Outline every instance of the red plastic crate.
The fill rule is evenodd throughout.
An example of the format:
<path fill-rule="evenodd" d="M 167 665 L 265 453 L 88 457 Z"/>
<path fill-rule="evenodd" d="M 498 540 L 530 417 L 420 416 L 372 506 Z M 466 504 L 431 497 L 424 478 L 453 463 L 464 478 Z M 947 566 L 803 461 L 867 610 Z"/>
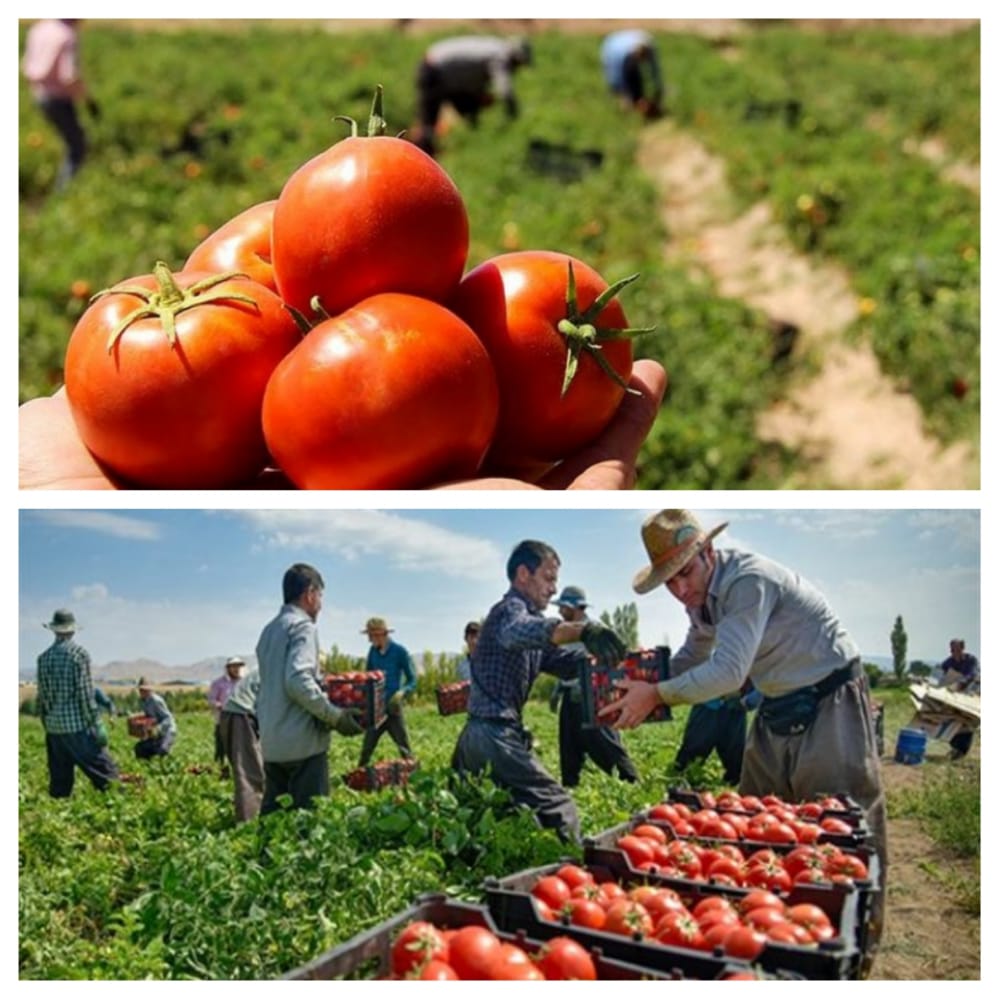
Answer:
<path fill-rule="evenodd" d="M 466 680 L 441 685 L 436 688 L 436 696 L 439 714 L 443 716 L 460 713 L 467 712 L 471 683 Z"/>
<path fill-rule="evenodd" d="M 325 682 L 327 695 L 331 703 L 342 708 L 352 709 L 357 712 L 358 722 L 363 728 L 375 728 L 382 724 L 386 718 L 385 675 L 380 671 L 353 671 L 326 675 Z"/>
<path fill-rule="evenodd" d="M 620 679 L 633 679 L 656 683 L 668 679 L 670 654 L 669 647 L 661 646 L 654 649 L 631 652 L 615 667 L 600 666 L 593 662 L 582 664 L 580 672 L 582 703 L 582 725 L 588 728 L 611 725 L 614 719 L 613 715 L 600 719 L 597 712 L 622 697 L 624 693 L 613 685 Z M 645 722 L 669 721 L 672 717 L 670 706 L 660 705 L 647 716 Z"/>

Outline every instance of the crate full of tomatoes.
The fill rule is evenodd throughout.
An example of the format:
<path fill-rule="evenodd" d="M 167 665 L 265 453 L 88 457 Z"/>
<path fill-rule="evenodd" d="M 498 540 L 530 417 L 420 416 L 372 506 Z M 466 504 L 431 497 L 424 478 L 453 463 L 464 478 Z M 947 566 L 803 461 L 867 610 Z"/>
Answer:
<path fill-rule="evenodd" d="M 669 673 L 670 649 L 664 645 L 652 649 L 629 652 L 616 666 L 609 667 L 590 662 L 583 663 L 580 668 L 580 682 L 582 701 L 582 725 L 589 728 L 613 724 L 614 716 L 598 717 L 600 710 L 618 700 L 624 693 L 614 685 L 620 680 L 629 679 L 655 683 L 668 679 Z M 659 705 L 645 718 L 646 723 L 671 720 L 671 709 L 666 705 Z"/>
<path fill-rule="evenodd" d="M 352 790 L 372 791 L 391 786 L 403 786 L 408 784 L 411 775 L 417 768 L 418 764 L 415 759 L 403 759 L 383 760 L 376 763 L 356 768 L 343 776 L 344 781 Z"/>
<path fill-rule="evenodd" d="M 436 689 L 436 697 L 439 714 L 443 716 L 467 712 L 471 682 L 466 680 L 439 685 Z"/>
<path fill-rule="evenodd" d="M 127 719 L 127 726 L 128 734 L 133 737 L 139 739 L 147 739 L 157 724 L 155 719 L 142 713 L 129 715 Z"/>
<path fill-rule="evenodd" d="M 325 675 L 326 692 L 330 702 L 338 707 L 354 710 L 359 724 L 365 728 L 376 728 L 386 719 L 385 679 L 383 671 L 373 670 L 371 671 L 349 671 Z"/>

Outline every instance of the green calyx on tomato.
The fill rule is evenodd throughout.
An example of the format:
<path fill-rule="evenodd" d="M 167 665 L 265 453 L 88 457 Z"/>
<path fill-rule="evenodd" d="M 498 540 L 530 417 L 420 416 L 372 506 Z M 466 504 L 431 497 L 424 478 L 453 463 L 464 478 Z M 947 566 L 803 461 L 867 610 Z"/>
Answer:
<path fill-rule="evenodd" d="M 166 263 L 158 260 L 152 270 L 159 286 L 154 292 L 140 286 L 118 286 L 103 290 L 92 297 L 92 302 L 106 295 L 115 294 L 130 294 L 139 297 L 144 303 L 120 321 L 108 337 L 107 352 L 111 352 L 126 329 L 138 319 L 158 316 L 161 320 L 164 332 L 171 346 L 177 343 L 176 316 L 183 311 L 216 301 L 241 302 L 259 313 L 259 307 L 256 301 L 249 296 L 228 291 L 210 291 L 216 286 L 232 279 L 247 276 L 237 272 L 214 275 L 197 282 L 184 290 L 178 285 Z"/>
<path fill-rule="evenodd" d="M 382 84 L 377 84 L 368 121 L 367 132 L 368 137 L 384 136 L 387 129 L 387 123 L 383 115 L 383 88 Z M 333 120 L 348 123 L 351 128 L 351 138 L 358 138 L 358 126 L 356 120 L 348 116 L 342 115 L 336 115 Z"/>
<path fill-rule="evenodd" d="M 567 344 L 566 366 L 560 396 L 565 396 L 576 374 L 580 356 L 584 351 L 590 354 L 604 373 L 629 393 L 640 394 L 629 386 L 606 360 L 602 353 L 601 342 L 608 340 L 654 332 L 656 327 L 617 329 L 599 329 L 593 324 L 604 307 L 626 287 L 639 278 L 637 273 L 622 279 L 605 289 L 584 313 L 579 313 L 578 308 L 575 277 L 571 260 L 568 264 L 568 279 L 566 297 L 567 316 L 558 322 L 557 329 L 565 337 Z"/>

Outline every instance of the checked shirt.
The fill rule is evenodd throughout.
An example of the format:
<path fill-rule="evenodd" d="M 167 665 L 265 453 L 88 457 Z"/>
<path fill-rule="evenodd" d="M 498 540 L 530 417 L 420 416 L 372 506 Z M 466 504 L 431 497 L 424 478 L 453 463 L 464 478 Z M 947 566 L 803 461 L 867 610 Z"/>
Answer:
<path fill-rule="evenodd" d="M 90 670 L 90 657 L 86 650 L 70 638 L 57 638 L 54 643 L 39 656 L 37 662 L 37 673 L 39 713 L 47 733 L 66 734 L 92 729 L 96 724 L 98 717 Z"/>

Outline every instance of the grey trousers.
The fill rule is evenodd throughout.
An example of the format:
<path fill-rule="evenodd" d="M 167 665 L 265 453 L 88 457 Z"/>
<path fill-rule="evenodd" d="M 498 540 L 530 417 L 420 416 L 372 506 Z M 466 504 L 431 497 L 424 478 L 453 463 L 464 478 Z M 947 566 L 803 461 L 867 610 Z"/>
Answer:
<path fill-rule="evenodd" d="M 774 794 L 791 803 L 824 794 L 848 794 L 863 809 L 880 863 L 880 888 L 872 902 L 868 953 L 872 961 L 883 930 L 888 859 L 886 800 L 881 778 L 877 740 L 866 675 L 846 683 L 821 701 L 815 719 L 805 732 L 797 735 L 781 736 L 770 731 L 758 713 L 748 734 L 739 789 L 742 794 Z"/>
<path fill-rule="evenodd" d="M 224 711 L 220 715 L 219 728 L 220 738 L 226 758 L 229 762 L 234 784 L 234 805 L 236 821 L 241 822 L 255 818 L 259 814 L 264 787 L 264 772 L 262 754 L 254 718 L 250 715 Z"/>
<path fill-rule="evenodd" d="M 574 801 L 566 790 L 545 768 L 529 748 L 528 737 L 522 726 L 504 721 L 470 718 L 459 736 L 451 763 L 459 773 L 480 774 L 487 773 L 496 784 L 509 790 L 515 801 L 531 809 L 542 827 L 555 829 L 564 840 L 578 842 L 581 838 L 579 817 Z"/>

